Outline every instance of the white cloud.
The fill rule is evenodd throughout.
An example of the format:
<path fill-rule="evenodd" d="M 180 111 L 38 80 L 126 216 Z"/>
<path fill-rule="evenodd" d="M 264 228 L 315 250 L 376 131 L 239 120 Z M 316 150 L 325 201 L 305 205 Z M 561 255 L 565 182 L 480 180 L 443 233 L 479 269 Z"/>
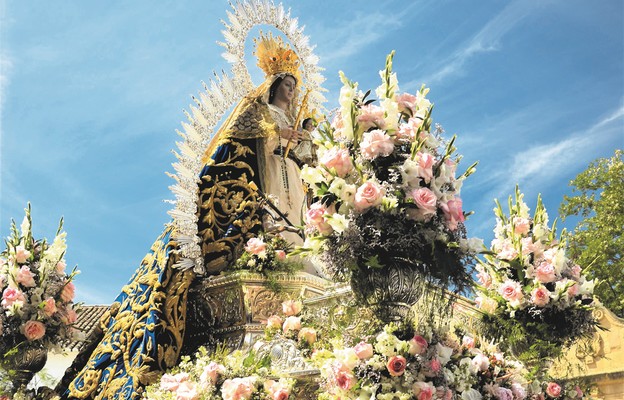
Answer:
<path fill-rule="evenodd" d="M 510 3 L 497 15 L 491 20 L 477 33 L 461 47 L 454 52 L 436 67 L 436 72 L 432 74 L 422 81 L 432 84 L 439 82 L 449 77 L 461 73 L 463 66 L 469 59 L 478 54 L 500 50 L 501 43 L 501 39 L 524 19 L 533 12 L 534 9 L 541 6 L 540 2 L 515 1 Z"/>

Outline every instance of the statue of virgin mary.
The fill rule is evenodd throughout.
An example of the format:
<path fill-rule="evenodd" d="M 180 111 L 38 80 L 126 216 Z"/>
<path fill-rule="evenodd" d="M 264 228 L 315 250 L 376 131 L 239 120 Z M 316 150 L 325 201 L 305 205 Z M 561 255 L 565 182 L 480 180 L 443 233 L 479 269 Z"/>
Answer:
<path fill-rule="evenodd" d="M 263 205 L 267 196 L 284 219 L 300 225 L 305 196 L 296 159 L 286 149 L 302 137 L 295 127 L 295 105 L 301 80 L 298 55 L 279 38 L 268 35 L 256 41 L 258 64 L 266 74 L 265 81 L 240 100 L 206 149 L 199 181 L 197 204 L 197 227 L 204 267 L 208 274 L 217 274 L 232 264 L 243 251 L 244 244 L 263 230 L 275 228 L 275 220 Z M 99 332 L 92 337 L 66 373 L 57 390 L 64 393 L 63 398 L 132 399 L 140 397 L 143 387 L 157 379 L 163 371 L 177 364 L 182 348 L 187 325 L 186 314 L 189 289 L 192 282 L 200 278 L 192 269 L 177 268 L 179 255 L 174 224 L 169 224 L 154 243 L 136 271 L 101 321 Z M 282 229 L 278 229 L 288 241 L 298 244 L 302 241 L 295 229 Z"/>

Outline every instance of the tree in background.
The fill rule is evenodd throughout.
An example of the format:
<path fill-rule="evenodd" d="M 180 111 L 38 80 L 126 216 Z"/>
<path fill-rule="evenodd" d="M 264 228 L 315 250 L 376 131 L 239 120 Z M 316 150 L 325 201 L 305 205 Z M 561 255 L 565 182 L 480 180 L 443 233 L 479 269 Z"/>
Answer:
<path fill-rule="evenodd" d="M 575 215 L 582 218 L 568 237 L 570 256 L 585 269 L 589 277 L 600 281 L 594 292 L 604 305 L 620 317 L 624 317 L 624 261 L 622 257 L 624 250 L 624 171 L 623 150 L 616 150 L 614 157 L 598 159 L 594 161 L 569 184 L 573 187 L 573 196 L 565 196 L 559 210 L 562 219 Z"/>

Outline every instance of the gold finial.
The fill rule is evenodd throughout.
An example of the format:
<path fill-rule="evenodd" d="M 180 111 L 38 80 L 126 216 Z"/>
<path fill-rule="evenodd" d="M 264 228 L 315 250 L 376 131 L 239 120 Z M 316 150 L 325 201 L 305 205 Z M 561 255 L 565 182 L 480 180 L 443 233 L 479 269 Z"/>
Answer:
<path fill-rule="evenodd" d="M 256 47 L 255 54 L 258 59 L 258 65 L 265 73 L 267 77 L 282 73 L 288 74 L 294 76 L 298 83 L 301 83 L 299 67 L 299 58 L 296 53 L 292 50 L 288 44 L 284 43 L 281 37 L 274 38 L 271 32 L 266 37 L 260 31 L 260 37 L 254 40 Z"/>

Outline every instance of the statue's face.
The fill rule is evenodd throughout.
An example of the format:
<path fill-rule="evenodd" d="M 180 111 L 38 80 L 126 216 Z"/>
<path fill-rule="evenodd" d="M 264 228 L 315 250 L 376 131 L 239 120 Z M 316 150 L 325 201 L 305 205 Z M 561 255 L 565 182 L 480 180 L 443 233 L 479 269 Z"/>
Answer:
<path fill-rule="evenodd" d="M 275 98 L 290 103 L 293 99 L 296 86 L 296 80 L 291 76 L 286 76 L 281 82 L 278 87 L 275 94 Z"/>

